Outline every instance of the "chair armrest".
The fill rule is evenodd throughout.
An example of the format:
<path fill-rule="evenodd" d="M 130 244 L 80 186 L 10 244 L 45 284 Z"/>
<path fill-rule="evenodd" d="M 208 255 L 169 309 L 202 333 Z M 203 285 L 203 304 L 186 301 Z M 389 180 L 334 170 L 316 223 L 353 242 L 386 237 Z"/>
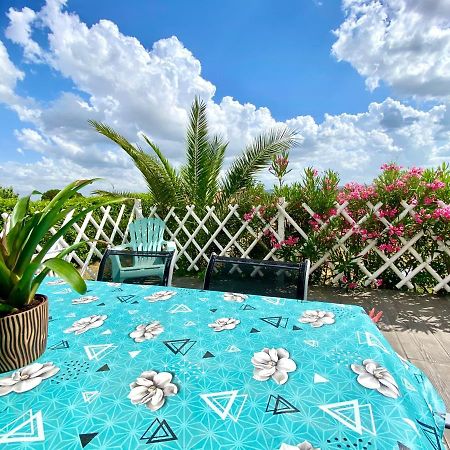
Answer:
<path fill-rule="evenodd" d="M 121 245 L 110 247 L 110 250 L 123 250 L 131 248 L 131 244 L 123 244 Z"/>
<path fill-rule="evenodd" d="M 176 249 L 176 245 L 174 241 L 163 241 L 162 244 L 162 250 L 171 251 L 172 251 L 176 252 L 177 248 Z"/>

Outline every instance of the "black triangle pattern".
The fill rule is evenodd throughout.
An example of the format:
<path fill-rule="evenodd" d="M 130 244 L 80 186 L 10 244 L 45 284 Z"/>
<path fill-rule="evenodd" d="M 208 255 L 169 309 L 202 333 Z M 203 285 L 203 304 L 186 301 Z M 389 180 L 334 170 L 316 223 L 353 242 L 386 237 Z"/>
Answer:
<path fill-rule="evenodd" d="M 250 333 L 259 333 L 260 331 L 260 330 L 253 328 L 250 330 Z"/>
<path fill-rule="evenodd" d="M 125 295 L 123 296 L 117 296 L 117 299 L 122 303 L 131 303 L 131 300 L 137 295 Z"/>
<path fill-rule="evenodd" d="M 218 310 L 216 309 L 210 309 L 211 312 L 215 312 Z"/>
<path fill-rule="evenodd" d="M 101 303 L 97 305 L 95 306 L 105 306 L 105 303 Z"/>
<path fill-rule="evenodd" d="M 411 449 L 402 443 L 401 442 L 397 442 L 398 446 L 398 450 L 411 450 Z"/>
<path fill-rule="evenodd" d="M 173 340 L 163 341 L 164 345 L 175 354 L 179 354 L 186 355 L 189 350 L 196 344 L 196 342 L 188 338 L 187 339 L 183 339 Z"/>
<path fill-rule="evenodd" d="M 97 370 L 96 372 L 100 372 L 109 371 L 110 369 L 108 365 L 106 364 L 104 365 Z"/>
<path fill-rule="evenodd" d="M 67 340 L 61 340 L 61 341 L 49 347 L 50 350 L 57 350 L 62 349 L 69 348 L 69 345 Z"/>
<path fill-rule="evenodd" d="M 442 450 L 442 445 L 441 447 L 440 439 L 435 427 L 431 425 L 426 424 L 416 419 L 417 422 L 420 426 L 422 431 L 427 439 L 435 450 Z"/>
<path fill-rule="evenodd" d="M 146 444 L 149 444 L 165 442 L 177 440 L 177 437 L 165 419 L 161 420 L 155 419 L 150 425 L 144 433 L 140 439 L 143 440 L 147 440 Z"/>
<path fill-rule="evenodd" d="M 284 398 L 279 395 L 275 396 L 274 395 L 270 395 L 266 408 L 266 412 L 271 412 L 275 415 L 289 413 L 295 413 L 300 411 L 288 401 Z"/>
<path fill-rule="evenodd" d="M 208 351 L 203 355 L 203 358 L 208 358 L 215 357 L 215 355 Z"/>
<path fill-rule="evenodd" d="M 297 326 L 295 324 L 292 328 L 293 332 L 294 331 L 302 330 L 303 329 Z"/>
<path fill-rule="evenodd" d="M 255 310 L 256 308 L 248 304 L 244 304 L 239 308 L 242 310 Z"/>
<path fill-rule="evenodd" d="M 276 316 L 272 317 L 268 317 L 262 318 L 259 319 L 277 328 L 286 328 L 288 320 L 290 320 L 288 318 L 284 318 L 281 316 Z"/>
<path fill-rule="evenodd" d="M 85 448 L 98 434 L 98 432 L 94 432 L 96 433 L 90 433 L 80 434 L 79 437 L 82 448 Z"/>

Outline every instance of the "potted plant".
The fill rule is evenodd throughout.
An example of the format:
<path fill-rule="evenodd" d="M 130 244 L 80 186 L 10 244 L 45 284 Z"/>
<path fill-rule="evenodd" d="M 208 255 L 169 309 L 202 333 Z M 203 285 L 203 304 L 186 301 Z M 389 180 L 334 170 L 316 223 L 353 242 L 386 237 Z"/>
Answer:
<path fill-rule="evenodd" d="M 0 239 L 0 373 L 16 369 L 28 364 L 36 359 L 45 351 L 48 331 L 48 302 L 46 296 L 37 293 L 38 288 L 51 270 L 68 283 L 80 294 L 86 293 L 86 284 L 74 266 L 62 259 L 84 243 L 76 243 L 63 250 L 55 257 L 48 258 L 47 253 L 69 229 L 73 224 L 81 219 L 89 212 L 103 205 L 124 200 L 122 199 L 104 200 L 75 212 L 76 205 L 67 205 L 68 200 L 75 196 L 79 190 L 95 181 L 95 179 L 75 181 L 60 191 L 41 211 L 30 213 L 30 198 L 35 192 L 18 200 Z M 53 236 L 49 230 L 60 222 L 64 223 Z M 69 213 L 74 214 L 70 220 L 64 221 Z"/>

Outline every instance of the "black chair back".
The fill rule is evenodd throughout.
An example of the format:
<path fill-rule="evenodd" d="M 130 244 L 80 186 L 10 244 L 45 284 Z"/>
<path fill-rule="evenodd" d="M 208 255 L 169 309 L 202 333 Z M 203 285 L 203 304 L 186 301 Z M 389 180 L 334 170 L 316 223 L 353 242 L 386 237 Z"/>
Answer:
<path fill-rule="evenodd" d="M 310 263 L 307 259 L 301 263 L 288 263 L 280 261 L 258 260 L 225 257 L 212 254 L 208 266 L 204 282 L 204 289 L 209 290 L 242 293 L 276 297 L 292 298 L 302 300 L 307 300 L 308 281 Z"/>
<path fill-rule="evenodd" d="M 133 284 L 149 284 L 167 286 L 168 282 L 171 263 L 174 253 L 173 251 L 140 251 L 129 249 L 107 249 L 101 260 L 96 281 L 119 282 Z"/>

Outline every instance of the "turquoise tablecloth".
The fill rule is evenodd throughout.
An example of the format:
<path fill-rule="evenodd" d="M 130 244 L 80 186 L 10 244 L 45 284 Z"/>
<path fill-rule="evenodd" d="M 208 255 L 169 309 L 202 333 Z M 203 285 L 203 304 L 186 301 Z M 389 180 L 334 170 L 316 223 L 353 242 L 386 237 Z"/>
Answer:
<path fill-rule="evenodd" d="M 278 449 L 357 449 L 364 450 L 421 449 L 441 449 L 444 404 L 424 374 L 406 361 L 401 360 L 361 308 L 320 302 L 300 302 L 276 298 L 237 295 L 184 289 L 122 285 L 90 282 L 87 296 L 80 297 L 58 279 L 50 279 L 41 291 L 50 298 L 49 346 L 38 362 L 20 373 L 0 375 L 0 449 L 20 448 L 62 450 L 67 449 Z"/>

